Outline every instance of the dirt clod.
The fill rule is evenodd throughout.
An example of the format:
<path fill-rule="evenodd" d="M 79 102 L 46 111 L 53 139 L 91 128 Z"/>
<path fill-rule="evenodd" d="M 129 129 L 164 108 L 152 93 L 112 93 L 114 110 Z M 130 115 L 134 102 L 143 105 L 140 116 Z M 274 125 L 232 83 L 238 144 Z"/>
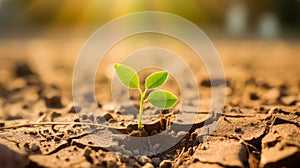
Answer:
<path fill-rule="evenodd" d="M 300 143 L 299 138 L 300 140 L 300 135 L 298 127 L 292 124 L 287 123 L 283 123 L 283 124 L 273 126 L 272 128 L 273 132 L 271 132 L 262 139 L 262 153 L 261 158 L 260 167 L 273 167 L 277 165 L 273 163 L 279 163 L 283 167 L 290 167 L 291 165 L 295 165 L 300 164 L 300 163 L 299 159 L 295 159 L 295 157 L 299 157 L 300 155 L 299 149 Z M 275 156 L 274 153 L 278 153 Z"/>
<path fill-rule="evenodd" d="M 40 153 L 41 151 L 40 152 L 40 147 L 38 143 L 36 142 L 32 142 L 29 147 L 30 149 L 31 150 L 36 153 Z"/>
<path fill-rule="evenodd" d="M 129 135 L 131 136 L 138 137 L 147 137 L 148 136 L 148 132 L 147 131 L 146 132 L 144 128 L 143 130 L 139 131 L 140 130 L 136 130 L 132 131 Z"/>
<path fill-rule="evenodd" d="M 63 107 L 62 103 L 61 102 L 61 97 L 59 96 L 54 96 L 52 97 L 45 97 L 45 102 L 47 107 L 52 108 L 59 108 Z"/>
<path fill-rule="evenodd" d="M 111 114 L 107 113 L 103 116 L 107 122 L 108 121 L 111 119 L 113 119 L 113 116 Z"/>
<path fill-rule="evenodd" d="M 169 160 L 164 160 L 159 164 L 159 168 L 172 168 L 173 166 L 172 167 L 172 162 Z"/>
<path fill-rule="evenodd" d="M 245 167 L 244 163 L 248 161 L 247 155 L 247 151 L 245 147 L 237 141 L 228 139 L 222 140 L 220 139 L 222 138 L 213 138 L 206 142 L 204 142 L 205 146 L 209 146 L 203 150 L 201 148 L 196 150 L 194 154 L 193 153 L 193 158 L 197 159 L 202 162 L 207 163 L 214 163 L 232 167 Z"/>
<path fill-rule="evenodd" d="M 138 158 L 138 160 L 141 165 L 145 165 L 147 163 L 151 163 L 151 159 L 149 157 L 145 156 L 142 156 Z"/>

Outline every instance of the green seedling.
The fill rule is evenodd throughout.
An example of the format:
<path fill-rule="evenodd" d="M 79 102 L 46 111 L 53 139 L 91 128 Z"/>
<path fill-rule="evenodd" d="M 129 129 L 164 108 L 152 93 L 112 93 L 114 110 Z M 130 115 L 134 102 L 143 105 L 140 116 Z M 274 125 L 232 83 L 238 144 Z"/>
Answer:
<path fill-rule="evenodd" d="M 114 64 L 114 68 L 118 77 L 123 85 L 130 89 L 138 89 L 140 96 L 139 118 L 138 123 L 138 130 L 142 130 L 142 117 L 144 105 L 144 103 L 148 101 L 149 102 L 154 106 L 161 109 L 167 109 L 172 107 L 177 103 L 178 99 L 174 94 L 168 91 L 164 90 L 156 90 L 152 91 L 147 97 L 147 92 L 153 89 L 155 89 L 161 86 L 167 81 L 168 77 L 168 72 L 162 71 L 156 72 L 151 74 L 146 78 L 145 83 L 145 89 L 144 91 L 141 89 L 138 74 L 131 68 L 125 65 L 119 64 Z"/>

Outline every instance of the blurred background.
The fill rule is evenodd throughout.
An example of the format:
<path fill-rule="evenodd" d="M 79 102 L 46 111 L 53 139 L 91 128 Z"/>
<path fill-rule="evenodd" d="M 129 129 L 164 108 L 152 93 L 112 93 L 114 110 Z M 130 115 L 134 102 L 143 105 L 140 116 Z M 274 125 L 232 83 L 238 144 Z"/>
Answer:
<path fill-rule="evenodd" d="M 38 72 L 45 81 L 59 85 L 70 91 L 71 87 L 72 71 L 81 48 L 90 35 L 102 25 L 113 19 L 126 14 L 150 10 L 168 12 L 184 17 L 199 26 L 208 36 L 216 47 L 224 64 L 226 74 L 228 78 L 241 78 L 252 75 L 260 77 L 280 76 L 284 79 L 288 79 L 292 76 L 299 76 L 300 32 L 300 0 L 208 0 L 204 1 L 196 0 L 181 1 L 177 0 L 96 0 L 24 0 L 0 0 L 0 63 L 1 69 L 9 68 L 11 60 L 25 60 L 30 63 L 33 69 Z M 123 48 L 116 47 L 119 52 L 110 52 L 111 55 L 130 52 Z M 4 71 L 0 71 L 1 80 L 6 80 L 9 75 Z M 131 41 L 136 46 L 138 39 Z M 99 81 L 107 81 L 102 79 Z"/>
<path fill-rule="evenodd" d="M 108 1 L 102 0 L 89 0 L 88 2 L 83 0 L 67 0 L 63 1 L 55 0 L 48 0 L 44 1 L 36 0 L 0 0 L 0 23 L 2 36 L 12 36 L 18 32 L 22 34 L 28 31 L 35 33 L 50 33 L 53 31 L 68 29 L 67 33 L 79 31 L 89 34 L 102 25 L 110 20 L 126 14 L 148 10 L 160 11 L 173 13 L 188 19 L 200 27 L 207 32 L 214 31 L 224 35 L 240 37 L 251 36 L 268 38 L 275 37 L 294 37 L 300 25 L 300 0 L 219 0 L 201 1 L 197 0 L 179 1 L 166 0 L 162 1 L 156 0 L 149 1 L 129 0 L 125 0 L 121 1 L 117 0 Z M 6 32 L 14 32 L 9 34 L 3 34 Z"/>

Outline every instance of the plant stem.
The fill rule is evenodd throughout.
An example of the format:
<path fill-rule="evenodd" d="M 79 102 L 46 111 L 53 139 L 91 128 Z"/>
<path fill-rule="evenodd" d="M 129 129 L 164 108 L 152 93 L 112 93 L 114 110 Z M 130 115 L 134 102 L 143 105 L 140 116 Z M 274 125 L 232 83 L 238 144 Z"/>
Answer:
<path fill-rule="evenodd" d="M 141 132 L 142 128 L 142 119 L 143 109 L 145 97 L 147 90 L 147 88 L 143 93 L 142 91 L 139 87 L 140 96 L 140 100 L 139 115 L 138 126 L 138 130 L 140 130 Z"/>

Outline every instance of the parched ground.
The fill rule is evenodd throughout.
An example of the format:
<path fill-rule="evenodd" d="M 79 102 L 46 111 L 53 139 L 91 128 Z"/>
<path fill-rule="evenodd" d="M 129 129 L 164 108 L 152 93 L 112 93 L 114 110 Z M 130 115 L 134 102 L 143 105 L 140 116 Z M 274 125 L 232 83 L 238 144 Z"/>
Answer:
<path fill-rule="evenodd" d="M 223 62 L 226 75 L 226 101 L 223 113 L 219 120 L 215 130 L 209 135 L 204 133 L 208 128 L 206 124 L 211 118 L 208 108 L 211 90 L 211 85 L 203 64 L 194 61 L 192 52 L 176 42 L 165 44 L 162 39 L 159 45 L 173 50 L 187 60 L 197 79 L 201 97 L 204 102 L 198 111 L 191 111 L 197 115 L 197 119 L 188 131 L 180 131 L 187 126 L 173 121 L 180 112 L 178 106 L 170 110 L 160 111 L 146 105 L 145 115 L 151 116 L 145 119 L 145 128 L 142 133 L 135 131 L 137 127 L 136 120 L 138 116 L 124 105 L 117 109 L 112 102 L 110 91 L 111 69 L 110 65 L 121 59 L 116 55 L 125 55 L 140 47 L 155 44 L 137 43 L 134 37 L 128 40 L 134 45 L 130 49 L 122 47 L 126 42 L 121 42 L 111 50 L 101 64 L 102 68 L 98 70 L 99 74 L 96 79 L 96 96 L 100 113 L 82 111 L 80 105 L 74 105 L 72 99 L 72 74 L 76 58 L 85 39 L 63 38 L 42 38 L 4 39 L 0 41 L 1 58 L 0 65 L 0 157 L 1 167 L 148 167 L 207 167 L 211 168 L 226 167 L 248 167 L 252 168 L 261 167 L 298 167 L 300 163 L 300 70 L 299 62 L 300 42 L 293 40 L 232 40 L 220 39 L 212 40 L 216 47 Z M 174 79 L 170 79 L 165 87 L 180 95 L 178 87 Z M 161 132 L 166 139 L 165 143 L 157 142 L 152 137 Z M 155 155 L 143 156 L 140 146 L 151 149 Z M 149 137 L 146 141 L 137 141 L 127 137 L 127 135 Z M 176 144 L 169 149 L 165 149 L 166 143 L 179 140 Z M 138 99 L 136 93 L 132 92 L 131 100 L 135 104 Z M 177 130 L 172 130 L 172 125 L 176 126 Z M 165 152 L 156 154 L 156 150 Z M 83 125 L 79 122 L 90 123 Z M 89 94 L 86 99 L 91 98 Z"/>

